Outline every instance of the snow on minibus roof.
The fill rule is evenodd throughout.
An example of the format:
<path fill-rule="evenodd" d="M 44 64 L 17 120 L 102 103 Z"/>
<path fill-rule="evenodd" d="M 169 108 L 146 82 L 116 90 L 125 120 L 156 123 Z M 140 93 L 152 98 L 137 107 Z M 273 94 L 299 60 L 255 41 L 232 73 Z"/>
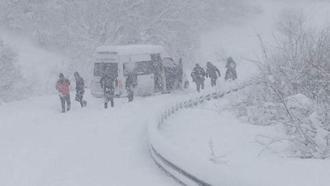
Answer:
<path fill-rule="evenodd" d="M 161 57 L 170 57 L 162 46 L 158 45 L 105 45 L 97 48 L 96 47 L 96 51 L 97 53 L 108 52 L 115 52 L 119 55 L 127 55 L 146 54 L 159 53 L 163 56 Z"/>

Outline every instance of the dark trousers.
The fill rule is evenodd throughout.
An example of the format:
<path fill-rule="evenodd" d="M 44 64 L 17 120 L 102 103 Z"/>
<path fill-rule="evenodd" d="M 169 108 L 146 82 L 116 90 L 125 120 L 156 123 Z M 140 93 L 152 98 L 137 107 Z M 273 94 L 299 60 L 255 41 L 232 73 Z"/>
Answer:
<path fill-rule="evenodd" d="M 104 108 L 108 108 L 108 104 L 109 102 L 111 103 L 111 107 L 114 107 L 114 90 L 108 90 L 110 91 L 105 91 L 104 96 L 104 102 L 105 100 L 104 104 Z"/>
<path fill-rule="evenodd" d="M 196 87 L 198 92 L 200 92 L 200 89 L 204 89 L 204 81 L 200 81 L 196 82 Z"/>
<path fill-rule="evenodd" d="M 69 111 L 71 107 L 71 104 L 70 95 L 65 95 L 67 96 L 60 96 L 61 106 L 63 114 L 66 110 Z M 66 104 L 67 108 L 65 110 L 65 106 Z"/>
<path fill-rule="evenodd" d="M 189 81 L 185 81 L 184 83 L 184 87 L 185 89 L 189 88 Z"/>
<path fill-rule="evenodd" d="M 114 107 L 114 100 L 112 96 L 111 98 L 107 99 L 106 100 L 104 104 L 104 108 L 108 108 L 108 103 L 110 100 L 111 106 L 112 107 Z"/>
<path fill-rule="evenodd" d="M 134 97 L 134 92 L 132 87 L 128 87 L 130 88 L 127 88 L 128 100 L 129 102 L 133 101 Z"/>
<path fill-rule="evenodd" d="M 211 78 L 211 85 L 212 87 L 216 86 L 216 83 L 217 79 L 215 78 Z"/>
<path fill-rule="evenodd" d="M 84 90 L 76 90 L 76 95 L 75 100 L 79 102 L 82 108 L 83 107 L 84 107 L 86 102 L 83 100 Z"/>
<path fill-rule="evenodd" d="M 236 70 L 232 69 L 227 69 L 225 76 L 225 80 L 232 79 L 233 80 L 237 79 L 237 74 Z"/>

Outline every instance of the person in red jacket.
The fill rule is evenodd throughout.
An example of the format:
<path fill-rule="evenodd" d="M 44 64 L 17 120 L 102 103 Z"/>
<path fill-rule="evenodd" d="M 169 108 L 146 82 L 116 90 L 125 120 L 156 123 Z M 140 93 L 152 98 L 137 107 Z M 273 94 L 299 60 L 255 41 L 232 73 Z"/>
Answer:
<path fill-rule="evenodd" d="M 56 88 L 59 94 L 60 100 L 61 101 L 62 113 L 66 112 L 64 111 L 69 111 L 71 106 L 70 93 L 70 81 L 66 78 L 64 77 L 63 73 L 60 73 L 59 75 L 59 79 L 56 84 Z M 66 110 L 65 108 L 65 102 L 67 106 Z"/>

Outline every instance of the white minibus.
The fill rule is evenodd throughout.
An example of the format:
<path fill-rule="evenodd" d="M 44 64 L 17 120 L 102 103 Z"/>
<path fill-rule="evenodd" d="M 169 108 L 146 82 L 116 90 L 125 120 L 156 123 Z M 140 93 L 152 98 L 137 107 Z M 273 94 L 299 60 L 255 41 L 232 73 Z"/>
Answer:
<path fill-rule="evenodd" d="M 128 73 L 133 73 L 137 76 L 136 81 L 135 94 L 143 96 L 152 94 L 158 91 L 164 90 L 165 85 L 164 71 L 162 67 L 163 63 L 171 59 L 163 47 L 158 45 L 123 45 L 121 46 L 101 46 L 96 49 L 95 54 L 93 77 L 91 89 L 92 95 L 99 97 L 103 97 L 103 91 L 100 82 L 101 77 L 107 72 L 116 77 L 115 86 L 115 92 L 116 96 L 126 96 L 125 84 Z"/>

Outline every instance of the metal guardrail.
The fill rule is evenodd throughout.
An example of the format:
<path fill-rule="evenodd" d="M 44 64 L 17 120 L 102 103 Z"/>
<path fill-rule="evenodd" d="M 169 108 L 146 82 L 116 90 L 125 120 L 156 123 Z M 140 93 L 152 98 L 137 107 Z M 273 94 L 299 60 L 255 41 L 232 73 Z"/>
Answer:
<path fill-rule="evenodd" d="M 152 140 L 149 140 L 150 151 L 152 158 L 156 164 L 170 176 L 183 185 L 188 185 L 211 186 L 212 184 L 202 178 L 198 178 L 197 176 L 190 173 L 182 167 L 179 167 L 175 162 L 168 160 L 170 159 L 161 154 L 154 144 Z M 156 125 L 154 124 L 150 127 L 155 127 L 158 132 L 165 123 L 167 119 L 179 111 L 185 109 L 194 107 L 199 105 L 208 101 L 215 100 L 221 98 L 227 94 L 240 90 L 246 87 L 257 83 L 246 83 L 239 86 L 230 89 L 226 91 L 218 91 L 195 97 L 195 98 L 190 99 L 177 103 L 166 109 L 161 113 Z"/>
<path fill-rule="evenodd" d="M 170 176 L 176 180 L 178 182 L 183 185 L 189 185 L 182 180 L 174 175 L 173 174 L 172 172 L 173 170 L 174 171 L 184 176 L 188 179 L 189 179 L 193 182 L 196 183 L 201 186 L 210 186 L 212 185 L 200 179 L 184 170 L 179 167 L 165 158 L 155 150 L 155 148 L 151 146 L 150 149 L 152 151 L 152 155 L 153 159 L 158 166 Z M 167 170 L 169 169 L 167 168 L 171 168 L 172 170 Z M 168 167 L 165 167 L 166 166 Z"/>

